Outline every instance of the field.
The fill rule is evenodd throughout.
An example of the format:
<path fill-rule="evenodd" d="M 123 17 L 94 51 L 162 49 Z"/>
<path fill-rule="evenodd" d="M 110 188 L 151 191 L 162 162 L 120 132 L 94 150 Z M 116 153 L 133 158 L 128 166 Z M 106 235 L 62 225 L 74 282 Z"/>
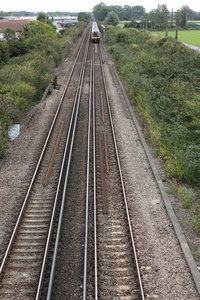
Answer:
<path fill-rule="evenodd" d="M 120 21 L 118 25 L 119 26 L 122 28 L 124 27 L 124 24 L 129 22 L 131 21 Z"/>
<path fill-rule="evenodd" d="M 192 31 L 186 30 L 188 31 L 179 31 L 178 34 L 178 41 L 182 42 L 199 47 L 200 47 L 200 30 L 190 30 Z M 165 31 L 160 31 L 162 32 L 154 32 L 152 33 L 160 35 L 165 36 Z M 170 31 L 169 30 L 168 35 L 174 37 L 175 39 L 175 31 Z"/>
<path fill-rule="evenodd" d="M 187 22 L 188 24 L 191 23 L 195 23 L 199 25 L 200 25 L 200 20 L 192 20 Z"/>

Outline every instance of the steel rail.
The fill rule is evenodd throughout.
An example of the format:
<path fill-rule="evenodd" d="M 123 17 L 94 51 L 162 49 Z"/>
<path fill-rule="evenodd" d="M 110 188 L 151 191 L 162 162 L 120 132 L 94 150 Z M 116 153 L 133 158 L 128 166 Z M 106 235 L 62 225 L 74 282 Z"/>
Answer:
<path fill-rule="evenodd" d="M 102 115 L 102 121 L 104 124 L 105 119 L 104 112 L 103 97 L 103 93 L 101 91 L 101 101 Z"/>
<path fill-rule="evenodd" d="M 99 299 L 98 298 L 98 274 L 97 259 L 98 261 L 97 252 L 97 215 L 96 211 L 97 207 L 96 198 L 96 151 L 96 138 L 95 140 L 96 134 L 96 126 L 95 121 L 96 123 L 95 112 L 95 82 L 94 69 L 95 71 L 94 64 L 95 64 L 94 57 L 94 53 L 93 56 L 93 182 L 94 188 L 93 186 L 94 196 L 94 251 L 95 275 L 95 300 Z"/>
<path fill-rule="evenodd" d="M 46 244 L 43 260 L 40 276 L 40 277 L 37 290 L 36 299 L 37 300 L 40 298 L 41 291 L 44 274 L 45 270 L 48 253 L 50 242 L 53 226 L 58 199 L 61 183 L 62 178 L 65 165 L 65 163 L 67 152 L 69 145 L 69 141 L 74 118 L 75 111 L 77 102 L 78 94 L 78 87 L 77 89 L 77 90 L 73 107 L 70 120 L 66 142 L 64 152 L 61 166 L 60 173 L 55 196 L 51 219 Z M 79 86 L 80 82 L 81 74 L 79 77 L 79 82 L 78 86 Z M 83 42 L 81 45 L 81 50 L 83 46 Z M 84 43 L 84 40 L 85 36 L 84 36 L 83 41 Z"/>
<path fill-rule="evenodd" d="M 59 144 L 63 129 L 64 123 L 62 120 L 58 136 L 56 142 L 53 153 L 51 159 L 48 170 L 47 171 L 44 182 L 44 186 L 46 186 L 48 182 L 51 172 L 55 158 L 58 148 Z"/>
<path fill-rule="evenodd" d="M 139 266 L 137 256 L 135 244 L 133 235 L 129 212 L 128 207 L 126 193 L 125 186 L 123 178 L 122 170 L 120 161 L 115 132 L 114 125 L 112 120 L 112 116 L 109 99 L 108 93 L 103 66 L 101 48 L 100 51 L 100 57 L 102 74 L 105 90 L 106 97 L 106 101 L 107 103 L 109 115 L 112 131 L 113 138 L 118 165 L 120 176 L 123 194 L 126 211 L 129 228 L 131 239 L 132 245 L 135 261 L 137 272 L 140 289 L 140 292 L 142 300 L 144 300 L 145 299 L 144 294 L 142 283 Z"/>
<path fill-rule="evenodd" d="M 90 172 L 89 174 L 90 168 L 90 146 L 91 126 L 91 106 L 92 86 L 92 62 L 91 60 L 90 78 L 90 82 L 89 99 L 89 103 L 88 122 L 88 127 L 87 140 L 88 138 L 87 145 L 87 172 L 86 195 L 86 202 L 85 221 L 85 238 L 84 257 L 84 268 L 83 287 L 83 300 L 86 300 L 87 296 L 87 264 L 88 244 L 88 235 L 89 211 L 88 213 L 89 207 L 89 182 L 90 182 L 89 178 Z"/>
<path fill-rule="evenodd" d="M 101 178 L 102 195 L 103 201 L 103 213 L 106 214 L 107 214 L 107 202 L 106 191 L 105 178 L 104 169 L 103 154 L 102 139 L 102 135 L 100 131 L 99 132 L 99 145 L 100 161 Z"/>
<path fill-rule="evenodd" d="M 80 78 L 81 80 L 80 85 L 78 85 L 77 91 L 79 91 L 78 96 L 76 110 L 74 120 L 73 128 L 70 147 L 69 155 L 67 165 L 67 169 L 66 169 L 64 185 L 62 197 L 61 207 L 59 217 L 58 225 L 55 244 L 53 257 L 50 275 L 49 283 L 48 288 L 47 297 L 46 299 L 50 300 L 52 292 L 54 276 L 56 263 L 57 254 L 59 241 L 62 222 L 62 220 L 64 209 L 65 200 L 68 181 L 69 175 L 69 171 L 71 163 L 72 152 L 73 148 L 75 134 L 78 115 L 80 102 L 82 91 L 83 81 L 85 72 L 86 64 L 86 60 L 88 51 L 89 43 L 89 36 L 87 41 L 87 45 L 85 51 L 85 53 L 80 74 Z"/>
<path fill-rule="evenodd" d="M 78 53 L 71 71 L 66 85 L 62 95 L 53 120 L 44 145 L 38 161 L 32 178 L 22 206 L 16 223 L 9 242 L 7 249 L 0 267 L 0 281 L 2 277 L 2 276 L 9 254 L 11 250 L 11 247 L 13 242 L 23 214 L 27 202 L 36 176 L 42 160 L 44 154 L 51 135 L 53 129 L 59 112 L 65 95 L 75 68 L 78 59 L 83 45 L 83 41 L 82 40 L 81 46 Z"/>
<path fill-rule="evenodd" d="M 105 154 L 106 168 L 106 172 L 109 173 L 109 166 L 108 159 L 108 155 L 107 142 L 106 133 L 104 130 L 104 142 Z"/>

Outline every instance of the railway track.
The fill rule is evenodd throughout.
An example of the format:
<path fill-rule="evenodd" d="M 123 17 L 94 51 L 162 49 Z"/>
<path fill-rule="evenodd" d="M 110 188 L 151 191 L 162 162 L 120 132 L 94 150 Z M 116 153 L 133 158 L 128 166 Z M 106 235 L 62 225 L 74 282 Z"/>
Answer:
<path fill-rule="evenodd" d="M 87 76 L 83 90 L 88 90 L 88 95 L 81 100 L 83 110 L 88 117 L 85 121 L 87 125 L 83 131 L 82 114 L 78 120 L 77 133 L 75 140 L 75 145 L 70 172 L 69 185 L 66 191 L 67 198 L 60 238 L 60 245 L 54 275 L 54 283 L 51 288 L 52 299 L 62 299 L 63 294 L 68 299 L 121 299 L 144 299 L 144 297 L 130 221 L 122 175 L 113 124 L 105 81 L 101 54 L 99 45 L 90 44 L 87 60 L 86 72 Z M 92 84 L 91 81 L 91 60 L 92 62 Z M 92 85 L 92 104 L 91 101 L 91 83 Z"/>
<path fill-rule="evenodd" d="M 48 250 L 48 244 L 52 229 L 56 206 L 57 206 L 59 193 L 61 187 L 65 161 L 68 157 L 68 139 L 71 134 L 70 130 L 72 126 L 74 113 L 78 95 L 78 91 L 76 92 L 75 101 L 73 97 L 68 98 L 68 92 L 72 93 L 73 83 L 80 71 L 83 61 L 85 50 L 85 44 L 88 39 L 88 32 L 86 32 L 81 43 L 78 46 L 78 52 L 76 58 L 52 123 L 39 159 L 22 207 L 0 269 L 0 299 L 39 299 L 46 257 Z M 65 112 L 71 112 L 71 116 Z M 54 159 L 51 170 L 50 166 Z"/>
<path fill-rule="evenodd" d="M 128 209 L 125 189 L 115 134 L 105 77 L 100 44 L 90 44 L 88 31 L 81 45 L 64 91 L 32 180 L 5 256 L 1 268 L 0 299 L 119 299 L 144 299 L 144 295 Z M 71 111 L 70 116 L 65 112 Z"/>
<path fill-rule="evenodd" d="M 144 299 L 144 295 L 133 236 L 130 220 L 123 177 L 122 173 L 112 117 L 105 77 L 102 54 L 100 48 L 95 51 L 94 85 L 96 86 L 94 97 L 96 100 L 96 110 L 100 113 L 96 113 L 96 142 L 97 172 L 97 189 L 96 220 L 97 218 L 96 235 L 96 265 L 97 273 L 95 299 L 122 299 Z M 98 178 L 101 177 L 101 182 Z M 97 137 L 99 134 L 99 140 Z"/>

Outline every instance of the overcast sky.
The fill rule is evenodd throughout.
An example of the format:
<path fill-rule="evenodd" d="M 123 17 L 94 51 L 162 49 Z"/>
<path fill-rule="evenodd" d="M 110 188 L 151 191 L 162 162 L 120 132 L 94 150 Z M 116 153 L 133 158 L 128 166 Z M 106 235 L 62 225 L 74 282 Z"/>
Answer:
<path fill-rule="evenodd" d="M 31 11 L 35 12 L 42 11 L 46 12 L 63 11 L 77 12 L 84 11 L 92 11 L 93 7 L 101 2 L 101 0 L 73 0 L 69 1 L 63 0 L 56 1 L 38 0 L 26 1 L 28 0 L 9 1 L 5 1 L 1 0 L 0 11 Z M 157 8 L 158 4 L 166 4 L 169 11 L 173 9 L 175 11 L 185 5 L 189 6 L 193 10 L 200 13 L 200 1 L 198 0 L 155 0 L 142 0 L 138 1 L 138 0 L 134 1 L 130 0 L 106 0 L 102 1 L 107 5 L 119 5 L 123 6 L 125 5 L 134 6 L 139 5 L 143 6 L 148 13 L 151 9 Z"/>

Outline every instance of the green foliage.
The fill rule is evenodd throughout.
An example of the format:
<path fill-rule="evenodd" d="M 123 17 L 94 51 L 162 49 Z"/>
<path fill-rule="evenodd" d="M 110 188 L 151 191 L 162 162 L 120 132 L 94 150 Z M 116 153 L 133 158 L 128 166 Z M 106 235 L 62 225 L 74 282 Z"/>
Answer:
<path fill-rule="evenodd" d="M 7 151 L 8 149 L 8 138 L 2 135 L 2 133 L 0 133 L 0 158 L 1 160 Z"/>
<path fill-rule="evenodd" d="M 89 14 L 88 14 L 84 12 L 80 12 L 78 15 L 78 21 L 80 22 L 84 22 L 89 23 Z"/>
<path fill-rule="evenodd" d="M 119 19 L 117 15 L 113 12 L 109 12 L 106 18 L 105 19 L 105 24 L 110 25 L 117 26 L 119 22 Z"/>
<path fill-rule="evenodd" d="M 0 133 L 0 160 L 4 156 L 8 148 L 8 126 L 12 125 L 13 123 L 18 121 L 19 119 L 20 114 L 19 110 L 16 105 L 15 105 L 11 99 L 7 98 L 3 95 L 4 96 L 0 95 L 0 128 L 1 126 Z"/>
<path fill-rule="evenodd" d="M 50 20 L 47 14 L 41 12 L 41 13 L 38 14 L 37 19 L 38 21 L 51 25 L 53 27 L 54 26 L 52 20 Z"/>
<path fill-rule="evenodd" d="M 159 4 L 156 9 L 154 9 L 149 13 L 148 18 L 150 22 L 150 25 L 152 29 L 162 29 L 166 27 L 166 15 L 168 15 L 168 10 L 166 5 L 161 5 Z"/>
<path fill-rule="evenodd" d="M 186 188 L 187 187 L 185 187 L 181 185 L 179 185 L 177 190 L 179 195 L 180 196 L 182 201 L 183 201 L 183 207 L 185 208 L 189 208 L 191 207 L 194 200 L 193 196 L 190 194 Z"/>
<path fill-rule="evenodd" d="M 52 26 L 48 24 L 42 23 L 44 22 L 31 22 L 25 25 L 22 35 L 24 37 L 27 39 L 27 38 L 36 37 L 39 35 L 43 35 L 46 34 L 50 36 L 55 39 L 57 38 L 57 34 Z"/>
<path fill-rule="evenodd" d="M 129 7 L 131 6 L 125 5 L 124 7 L 117 5 L 111 6 L 112 11 L 114 11 L 118 16 L 120 20 L 120 21 L 125 20 L 130 20 L 134 18 L 136 20 L 140 20 L 141 18 L 145 13 L 145 8 L 142 6 L 135 6 Z"/>
<path fill-rule="evenodd" d="M 135 28 L 136 27 L 136 23 L 135 19 L 132 19 L 131 22 L 129 22 L 124 24 L 124 28 Z"/>
<path fill-rule="evenodd" d="M 117 65 L 118 71 L 124 81 L 130 95 L 138 105 L 147 121 L 148 127 L 147 135 L 157 149 L 157 153 L 166 163 L 166 169 L 168 176 L 172 176 L 178 181 L 182 180 L 192 184 L 200 185 L 200 79 L 200 55 L 171 38 L 155 38 L 151 37 L 147 34 L 143 34 L 135 29 L 115 29 L 108 28 L 107 33 L 107 39 L 110 52 Z"/>
<path fill-rule="evenodd" d="M 24 37 L 21 38 L 16 42 L 11 41 L 7 42 L 0 42 L 0 64 L 1 68 L 0 77 L 0 125 L 1 129 L 0 134 L 0 159 L 4 155 L 8 147 L 8 126 L 20 120 L 24 113 L 32 104 L 41 100 L 42 94 L 52 78 L 54 69 L 70 52 L 72 45 L 83 32 L 83 26 L 74 26 L 65 30 L 63 37 L 59 39 L 53 28 L 49 25 L 44 24 L 40 22 L 34 22 L 28 29 Z M 10 50 L 11 57 L 9 61 L 8 55 Z M 34 35 L 32 29 L 37 29 Z M 30 36 L 27 32 L 31 32 Z M 41 28 L 45 29 L 40 31 Z"/>
<path fill-rule="evenodd" d="M 4 31 L 4 40 L 8 42 L 11 41 L 16 41 L 17 39 L 16 35 L 16 31 L 13 29 L 8 27 L 8 29 L 7 27 Z"/>
<path fill-rule="evenodd" d="M 4 64 L 8 62 L 9 56 L 9 49 L 7 43 L 3 41 L 0 41 L 0 67 Z"/>
<path fill-rule="evenodd" d="M 194 228 L 198 233 L 200 236 L 200 199 L 197 200 L 197 204 L 195 207 L 194 206 L 192 211 L 191 214 L 192 215 L 194 220 L 193 225 Z"/>
<path fill-rule="evenodd" d="M 107 6 L 106 5 L 105 3 L 101 2 L 100 3 L 96 5 L 93 9 L 93 12 L 96 20 L 99 21 L 104 21 L 107 16 L 110 11 L 111 13 L 111 8 Z"/>
<path fill-rule="evenodd" d="M 131 37 L 129 32 L 127 31 L 120 30 L 122 31 L 118 31 L 116 35 L 116 42 L 119 43 L 130 44 L 131 42 Z"/>
<path fill-rule="evenodd" d="M 11 41 L 8 43 L 9 51 L 9 55 L 10 57 L 14 57 L 25 54 L 27 53 L 28 49 L 27 50 L 27 45 L 24 39 L 20 37 L 19 40 L 15 41 Z"/>

